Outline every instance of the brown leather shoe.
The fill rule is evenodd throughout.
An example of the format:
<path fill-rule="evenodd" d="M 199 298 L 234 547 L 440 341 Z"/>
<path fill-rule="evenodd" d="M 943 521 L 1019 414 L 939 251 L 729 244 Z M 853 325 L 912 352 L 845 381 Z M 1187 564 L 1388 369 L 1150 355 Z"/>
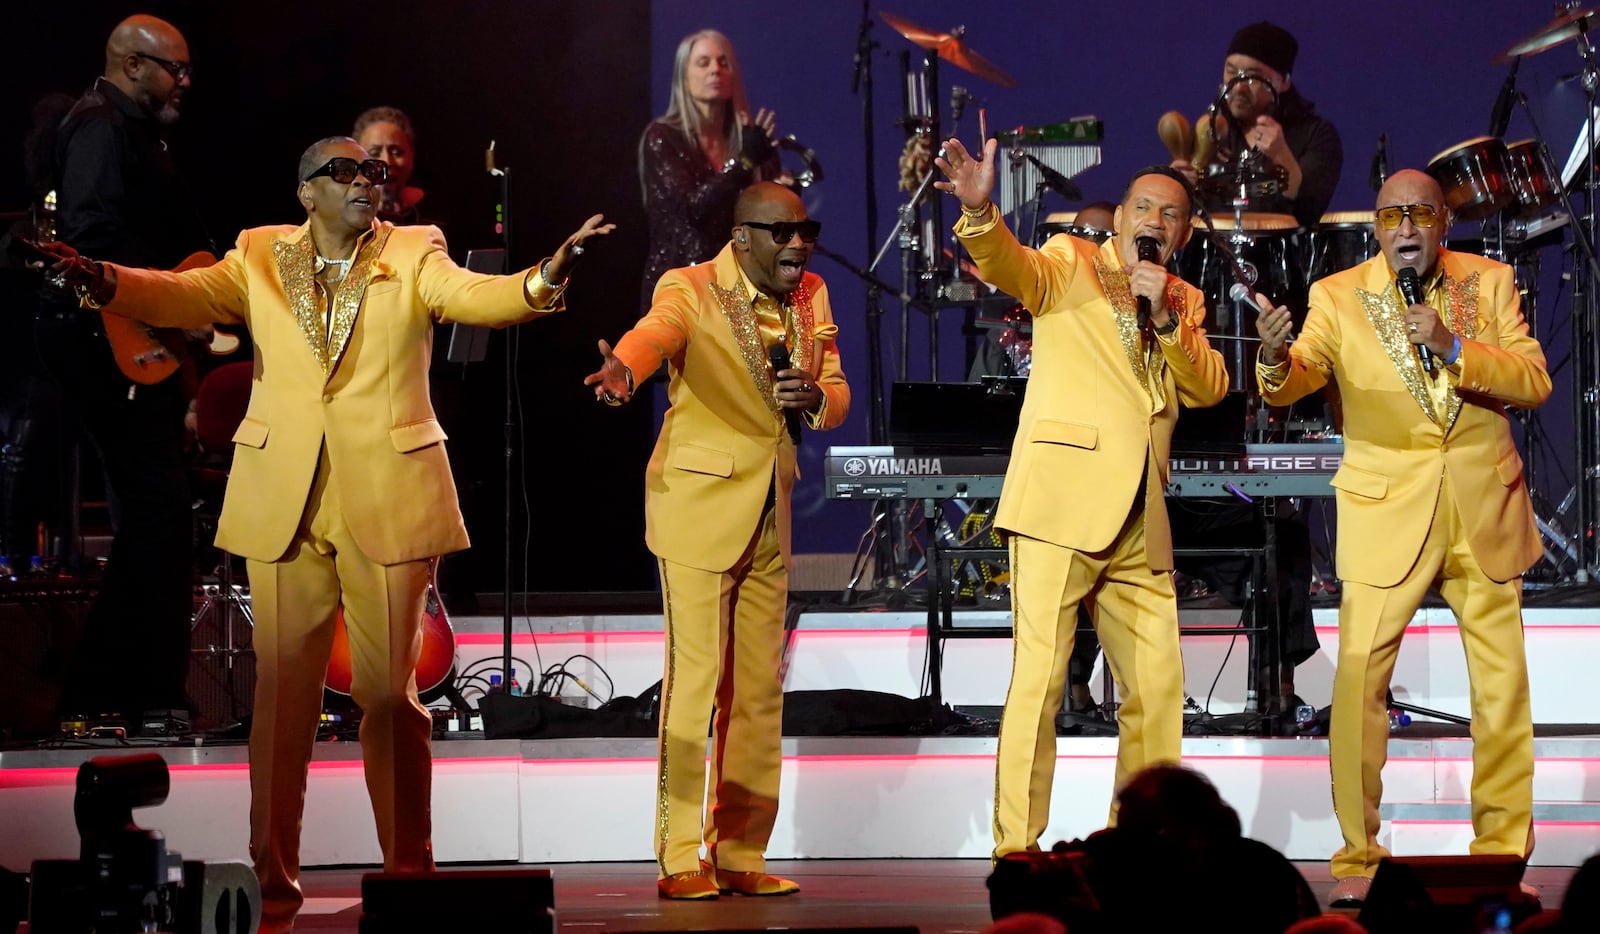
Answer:
<path fill-rule="evenodd" d="M 796 882 L 759 871 L 742 872 L 721 869 L 702 863 L 703 870 L 715 880 L 716 888 L 723 894 L 731 893 L 749 896 L 778 896 L 794 894 L 801 890 Z"/>
<path fill-rule="evenodd" d="M 719 895 L 718 884 L 704 869 L 672 874 L 658 879 L 658 896 L 662 898 L 686 900 L 702 900 L 717 899 Z"/>

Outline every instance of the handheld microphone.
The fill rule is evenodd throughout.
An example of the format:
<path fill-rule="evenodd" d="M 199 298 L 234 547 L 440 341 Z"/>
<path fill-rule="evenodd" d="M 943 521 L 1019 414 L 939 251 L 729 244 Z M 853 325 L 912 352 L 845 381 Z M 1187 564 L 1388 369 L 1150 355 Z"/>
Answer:
<path fill-rule="evenodd" d="M 1259 314 L 1264 313 L 1262 309 L 1252 296 L 1249 288 L 1244 283 L 1236 282 L 1230 287 L 1228 294 L 1231 300 L 1248 305 Z"/>
<path fill-rule="evenodd" d="M 1415 270 L 1406 266 L 1399 271 L 1397 279 L 1398 286 L 1408 306 L 1422 304 L 1422 298 L 1420 292 L 1420 281 Z M 1416 348 L 1424 373 L 1434 374 L 1434 362 L 1429 348 L 1422 344 L 1416 344 Z"/>
<path fill-rule="evenodd" d="M 770 363 L 773 369 L 774 381 L 779 371 L 790 369 L 789 353 L 785 343 L 780 342 L 771 346 L 768 351 Z M 783 412 L 789 438 L 794 445 L 798 447 L 801 439 L 800 413 L 798 409 L 784 407 Z"/>
<path fill-rule="evenodd" d="M 1159 242 L 1155 238 L 1147 236 L 1140 236 L 1134 240 L 1139 261 L 1147 261 L 1159 264 L 1160 248 Z M 1149 298 L 1142 296 L 1137 298 L 1138 306 L 1138 326 L 1142 330 L 1148 327 L 1151 313 L 1151 303 Z"/>
<path fill-rule="evenodd" d="M 1026 159 L 1036 167 L 1046 187 L 1069 200 L 1076 201 L 1081 200 L 1083 196 L 1078 186 L 1068 178 L 1046 164 L 1030 153 L 1025 155 Z"/>

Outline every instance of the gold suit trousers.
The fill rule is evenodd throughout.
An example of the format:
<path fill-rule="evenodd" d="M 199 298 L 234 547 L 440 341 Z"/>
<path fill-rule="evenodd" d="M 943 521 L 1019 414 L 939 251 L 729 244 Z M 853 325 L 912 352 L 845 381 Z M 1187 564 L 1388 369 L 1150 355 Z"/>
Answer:
<path fill-rule="evenodd" d="M 363 556 L 345 525 L 325 448 L 297 535 L 286 554 L 276 562 L 248 561 L 255 625 L 253 637 L 258 672 L 249 750 L 251 792 L 250 849 L 263 894 L 262 932 L 288 931 L 303 900 L 298 882 L 300 837 L 309 765 L 318 726 L 336 614 L 342 602 L 351 651 L 352 696 L 363 712 L 360 735 L 366 779 L 386 871 L 431 869 L 431 718 L 418 700 L 415 673 L 421 647 L 421 624 L 431 563 L 423 560 L 384 567 Z"/>
<path fill-rule="evenodd" d="M 665 611 L 666 647 L 660 722 L 655 835 L 656 855 L 661 876 L 699 869 L 702 840 L 711 864 L 735 872 L 764 871 L 766 847 L 776 819 L 781 768 L 782 688 L 779 675 L 788 579 L 780 551 L 774 510 L 769 506 L 745 552 L 731 569 L 718 573 L 659 559 Z M 709 789 L 707 779 L 707 722 L 712 735 Z"/>
<path fill-rule="evenodd" d="M 1387 693 L 1403 634 L 1430 586 L 1437 586 L 1458 621 L 1469 673 L 1473 763 L 1471 813 L 1475 836 L 1470 852 L 1527 856 L 1533 849 L 1532 815 L 1533 735 L 1520 600 L 1521 578 L 1498 583 L 1484 575 L 1473 555 L 1446 476 L 1428 535 L 1414 567 L 1400 583 L 1386 589 L 1345 580 L 1339 620 L 1340 638 L 1330 725 L 1330 763 L 1334 808 L 1345 844 L 1330 860 L 1333 877 L 1372 876 L 1387 851 L 1377 843 L 1383 771 L 1388 744 Z"/>
<path fill-rule="evenodd" d="M 1093 623 L 1121 698 L 1115 783 L 1117 790 L 1136 772 L 1152 764 L 1178 761 L 1181 755 L 1183 678 L 1175 593 L 1169 572 L 1150 570 L 1146 553 L 1143 510 L 1136 507 L 1108 550 L 1089 554 L 1016 534 L 1010 536 L 1014 631 L 1013 669 L 999 733 L 993 825 L 996 857 L 1035 848 L 1047 824 L 1056 759 L 1055 717 L 1061 709 L 1080 600 L 1091 599 Z"/>

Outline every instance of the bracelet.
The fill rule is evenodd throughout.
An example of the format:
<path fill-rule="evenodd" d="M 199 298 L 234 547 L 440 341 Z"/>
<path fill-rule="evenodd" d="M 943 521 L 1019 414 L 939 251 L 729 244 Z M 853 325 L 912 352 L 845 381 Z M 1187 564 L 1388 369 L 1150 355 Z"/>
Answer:
<path fill-rule="evenodd" d="M 570 280 L 570 275 L 562 279 L 560 283 L 553 283 L 550 279 L 547 271 L 552 259 L 547 259 L 542 262 L 538 268 L 540 278 L 544 284 L 548 287 L 559 290 L 564 289 Z"/>
<path fill-rule="evenodd" d="M 976 209 L 970 208 L 963 204 L 962 211 L 967 218 L 976 219 L 987 217 L 993 207 L 992 201 L 986 200 L 983 205 Z"/>
<path fill-rule="evenodd" d="M 1445 366 L 1452 366 L 1459 360 L 1462 349 L 1462 343 L 1459 335 L 1454 337 L 1453 347 L 1450 354 L 1442 361 Z"/>

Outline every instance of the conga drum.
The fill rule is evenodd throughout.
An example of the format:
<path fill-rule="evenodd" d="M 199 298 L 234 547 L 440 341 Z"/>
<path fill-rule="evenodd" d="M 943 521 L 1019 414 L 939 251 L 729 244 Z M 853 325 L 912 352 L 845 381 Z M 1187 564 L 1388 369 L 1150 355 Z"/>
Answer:
<path fill-rule="evenodd" d="M 1214 219 L 1215 241 L 1197 217 L 1191 238 L 1179 257 L 1177 275 L 1202 291 L 1211 310 L 1210 334 L 1228 362 L 1231 389 L 1242 390 L 1251 384 L 1245 378 L 1253 372 L 1253 348 L 1255 311 L 1248 304 L 1233 301 L 1228 292 L 1241 274 L 1252 294 L 1259 291 L 1278 305 L 1287 305 L 1303 318 L 1306 300 L 1306 284 L 1299 223 L 1291 214 L 1245 213 L 1239 216 L 1218 214 Z M 1238 260 L 1237 272 L 1224 249 Z"/>
<path fill-rule="evenodd" d="M 1560 201 L 1562 190 L 1558 172 L 1540 149 L 1536 140 L 1529 139 L 1507 144 L 1506 150 L 1508 173 L 1516 200 L 1515 214 L 1522 217 L 1535 216 L 1545 208 Z"/>
<path fill-rule="evenodd" d="M 1374 230 L 1374 211 L 1331 212 L 1323 215 L 1318 225 L 1305 236 L 1306 278 L 1308 285 L 1326 276 L 1355 266 L 1376 254 L 1379 249 Z"/>
<path fill-rule="evenodd" d="M 1515 203 L 1518 198 L 1511 179 L 1506 146 L 1496 137 L 1480 137 L 1462 143 L 1435 156 L 1428 164 L 1427 171 L 1441 186 L 1447 207 L 1457 219 L 1478 220 L 1489 217 Z"/>
<path fill-rule="evenodd" d="M 1062 233 L 1101 244 L 1112 235 L 1112 231 L 1077 223 L 1077 211 L 1066 211 L 1047 214 L 1046 219 L 1036 225 L 1033 245 L 1038 248 L 1051 237 Z"/>

